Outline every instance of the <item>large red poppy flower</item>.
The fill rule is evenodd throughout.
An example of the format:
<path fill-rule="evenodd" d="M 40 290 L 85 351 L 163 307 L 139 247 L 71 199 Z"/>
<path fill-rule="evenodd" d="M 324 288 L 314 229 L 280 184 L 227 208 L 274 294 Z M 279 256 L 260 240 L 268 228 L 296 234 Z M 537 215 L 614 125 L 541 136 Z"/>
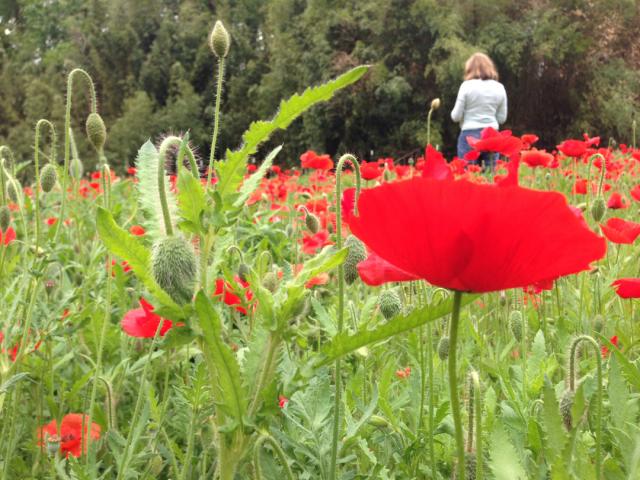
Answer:
<path fill-rule="evenodd" d="M 79 457 L 88 450 L 88 445 L 87 436 L 89 429 L 89 419 L 87 415 L 72 413 L 64 416 L 61 422 L 59 432 L 56 420 L 54 420 L 45 426 L 41 427 L 38 435 L 39 439 L 39 445 L 44 446 L 46 441 L 56 439 L 60 441 L 60 450 L 67 458 L 70 456 Z M 99 425 L 92 422 L 91 427 L 91 441 L 99 440 L 101 429 Z M 84 423 L 84 433 L 83 430 L 83 421 Z"/>
<path fill-rule="evenodd" d="M 618 296 L 625 299 L 634 298 L 640 298 L 640 278 L 623 278 L 614 281 L 611 285 L 613 286 Z"/>
<path fill-rule="evenodd" d="M 172 323 L 169 319 L 164 319 L 157 314 L 153 313 L 154 307 L 143 298 L 140 298 L 140 302 L 141 308 L 133 309 L 127 312 L 124 316 L 121 322 L 121 326 L 124 332 L 130 336 L 140 338 L 150 338 L 154 337 L 159 324 L 163 322 L 160 328 L 160 335 L 164 336 L 168 330 L 172 328 Z"/>
<path fill-rule="evenodd" d="M 512 156 L 521 150 L 522 146 L 522 142 L 520 138 L 512 136 L 511 130 L 497 131 L 489 126 L 481 132 L 481 139 L 469 136 L 467 138 L 468 145 L 478 152 L 494 152 L 499 153 L 505 156 Z"/>
<path fill-rule="evenodd" d="M 15 230 L 11 227 L 8 227 L 6 231 L 3 233 L 2 229 L 0 227 L 0 245 L 5 245 L 5 246 L 9 244 L 15 240 L 16 236 Z"/>
<path fill-rule="evenodd" d="M 605 237 L 610 241 L 617 244 L 632 244 L 640 234 L 640 223 L 636 223 L 619 218 L 610 218 L 606 224 L 601 224 L 600 226 Z"/>
<path fill-rule="evenodd" d="M 317 155 L 313 150 L 309 150 L 300 156 L 301 164 L 302 168 L 306 168 L 318 170 L 331 170 L 334 166 L 332 161 L 329 155 Z"/>
<path fill-rule="evenodd" d="M 543 150 L 534 149 L 527 151 L 521 152 L 521 160 L 531 168 L 540 167 L 548 167 L 552 163 L 554 159 L 553 155 Z"/>
<path fill-rule="evenodd" d="M 425 161 L 422 167 L 423 176 L 426 177 L 438 180 L 446 180 L 453 179 L 453 173 L 442 153 L 438 151 L 429 144 L 425 150 Z"/>
<path fill-rule="evenodd" d="M 360 165 L 360 169 L 361 177 L 365 180 L 373 180 L 378 178 L 383 174 L 383 170 L 377 162 L 370 162 L 362 161 Z"/>
<path fill-rule="evenodd" d="M 385 260 L 373 252 L 370 252 L 367 258 L 363 261 L 357 264 L 357 269 L 361 280 L 366 284 L 372 286 L 378 286 L 388 282 L 397 282 L 418 280 L 419 278 L 413 274 L 404 271 Z"/>
<path fill-rule="evenodd" d="M 557 145 L 558 150 L 567 156 L 572 157 L 580 157 L 586 153 L 590 147 L 599 145 L 600 139 L 599 137 L 590 138 L 585 133 L 584 137 L 585 139 L 584 141 L 572 139 L 564 140 L 561 144 Z"/>
<path fill-rule="evenodd" d="M 253 298 L 253 294 L 249 288 L 248 282 L 242 280 L 239 276 L 235 276 L 234 280 L 238 285 L 244 289 L 244 302 L 230 283 L 221 278 L 216 279 L 215 290 L 213 296 L 222 300 L 227 306 L 233 306 L 236 310 L 244 315 L 247 315 L 247 310 L 243 305 L 250 303 Z"/>
<path fill-rule="evenodd" d="M 625 209 L 629 207 L 629 201 L 625 196 L 618 192 L 613 192 L 609 198 L 607 202 L 607 208 L 612 209 Z"/>
<path fill-rule="evenodd" d="M 438 181 L 427 178 L 414 179 L 385 185 L 364 191 L 358 201 L 359 216 L 348 215 L 347 220 L 352 232 L 379 256 L 399 269 L 438 286 L 461 291 L 486 292 L 526 286 L 588 269 L 591 262 L 603 257 L 606 251 L 606 241 L 586 228 L 569 208 L 563 195 L 555 192 L 543 192 L 512 186 L 479 185 L 466 181 Z"/>

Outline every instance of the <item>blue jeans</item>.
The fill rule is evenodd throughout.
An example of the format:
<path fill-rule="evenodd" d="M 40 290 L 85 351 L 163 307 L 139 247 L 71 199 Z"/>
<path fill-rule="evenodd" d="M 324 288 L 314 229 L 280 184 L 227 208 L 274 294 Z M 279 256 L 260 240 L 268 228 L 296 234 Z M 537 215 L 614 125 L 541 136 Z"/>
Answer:
<path fill-rule="evenodd" d="M 457 156 L 462 159 L 464 159 L 465 154 L 473 150 L 468 143 L 466 137 L 470 136 L 479 139 L 481 136 L 482 128 L 474 129 L 462 130 L 458 138 L 457 147 Z M 478 160 L 469 162 L 472 164 L 481 164 L 486 169 L 493 170 L 498 157 L 497 153 L 482 152 Z"/>

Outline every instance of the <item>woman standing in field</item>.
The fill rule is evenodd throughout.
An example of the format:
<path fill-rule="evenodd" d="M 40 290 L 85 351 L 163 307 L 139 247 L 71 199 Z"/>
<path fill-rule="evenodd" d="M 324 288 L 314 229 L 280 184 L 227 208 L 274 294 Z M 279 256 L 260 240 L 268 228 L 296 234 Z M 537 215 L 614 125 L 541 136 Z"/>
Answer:
<path fill-rule="evenodd" d="M 457 156 L 462 159 L 471 149 L 467 141 L 467 137 L 480 138 L 481 133 L 484 128 L 491 127 L 498 130 L 500 124 L 505 122 L 507 115 L 507 98 L 505 88 L 498 80 L 498 73 L 492 60 L 486 55 L 482 53 L 475 53 L 465 63 L 464 81 L 460 87 L 454 108 L 451 113 L 452 120 L 461 124 L 461 129 L 457 145 Z M 483 153 L 478 160 L 491 170 L 495 165 L 496 154 Z"/>

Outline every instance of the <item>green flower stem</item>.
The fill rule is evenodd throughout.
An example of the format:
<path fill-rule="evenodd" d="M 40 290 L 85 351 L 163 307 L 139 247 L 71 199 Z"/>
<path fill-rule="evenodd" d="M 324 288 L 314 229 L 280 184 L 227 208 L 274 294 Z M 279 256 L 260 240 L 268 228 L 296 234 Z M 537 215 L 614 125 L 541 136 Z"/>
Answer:
<path fill-rule="evenodd" d="M 252 419 L 256 413 L 260 405 L 261 397 L 261 393 L 265 386 L 269 384 L 273 376 L 275 369 L 277 357 L 277 353 L 282 340 L 279 335 L 271 333 L 267 339 L 267 344 L 265 348 L 266 353 L 263 356 L 264 362 L 255 383 L 256 386 L 255 391 L 248 409 L 248 418 Z"/>
<path fill-rule="evenodd" d="M 262 480 L 262 470 L 260 462 L 260 456 L 261 450 L 264 444 L 269 444 L 281 463 L 285 472 L 286 478 L 289 480 L 295 480 L 293 474 L 289 466 L 284 452 L 272 436 L 265 432 L 260 437 L 256 442 L 254 449 L 254 458 L 253 460 L 256 477 L 257 480 Z"/>
<path fill-rule="evenodd" d="M 84 70 L 77 68 L 70 72 L 67 78 L 67 86 L 64 130 L 65 134 L 64 145 L 64 161 L 61 182 L 61 187 L 62 197 L 60 211 L 60 220 L 56 223 L 54 235 L 54 243 L 57 239 L 60 227 L 63 222 L 64 217 L 67 194 L 66 190 L 67 178 L 69 174 L 70 150 L 71 149 L 69 132 L 71 128 L 71 111 L 74 81 L 75 77 L 80 74 L 85 79 L 89 88 L 91 113 L 97 113 L 97 100 L 93 81 L 89 74 Z"/>
<path fill-rule="evenodd" d="M 433 108 L 430 108 L 428 112 L 427 121 L 427 145 L 431 145 L 431 119 L 433 111 Z"/>
<path fill-rule="evenodd" d="M 159 196 L 166 232 L 168 236 L 173 235 L 173 228 L 167 200 L 166 188 L 166 179 L 165 164 L 167 152 L 171 145 L 174 145 L 182 140 L 174 136 L 169 136 L 161 144 L 159 150 L 159 160 L 157 173 Z"/>
<path fill-rule="evenodd" d="M 34 153 L 35 183 L 34 194 L 34 207 L 35 217 L 34 221 L 35 225 L 35 249 L 37 254 L 39 247 L 41 222 L 39 208 L 40 176 L 39 154 L 40 152 L 40 140 L 41 130 L 43 126 L 48 127 L 51 137 L 51 154 L 50 163 L 55 164 L 56 138 L 55 128 L 51 122 L 45 119 L 39 119 L 35 128 Z"/>
<path fill-rule="evenodd" d="M 476 459 L 476 480 L 483 480 L 483 453 L 482 430 L 482 394 L 479 374 L 474 369 L 470 374 L 471 388 L 473 392 L 473 399 L 474 401 L 472 407 L 474 411 L 475 423 L 475 437 Z"/>
<path fill-rule="evenodd" d="M 457 386 L 457 346 L 458 330 L 461 306 L 462 292 L 454 290 L 452 317 L 451 315 L 449 340 L 450 342 L 448 363 L 449 383 L 451 410 L 454 421 L 457 456 L 457 480 L 465 480 L 465 450 L 463 430 L 461 418 L 460 405 Z"/>
<path fill-rule="evenodd" d="M 336 171 L 336 243 L 338 249 L 341 249 L 343 245 L 342 236 L 342 214 L 341 203 L 342 191 L 341 178 L 342 172 L 345 162 L 350 162 L 356 174 L 356 191 L 354 212 L 357 216 L 357 203 L 360 191 L 361 181 L 361 177 L 359 165 L 355 156 L 348 154 L 343 154 L 337 162 Z M 338 444 L 340 430 L 341 386 L 341 362 L 339 357 L 335 362 L 335 376 L 334 417 L 331 450 L 331 454 L 329 480 L 336 480 L 336 475 Z M 344 321 L 344 268 L 342 264 L 338 268 L 338 301 L 337 332 L 338 334 L 342 332 Z"/>
<path fill-rule="evenodd" d="M 222 87 L 224 75 L 225 63 L 224 57 L 220 57 L 218 63 L 218 70 L 215 105 L 214 118 L 214 130 L 212 135 L 212 139 L 207 177 L 207 189 L 210 186 L 212 177 L 216 146 L 219 128 L 220 112 L 220 107 L 222 92 Z"/>
<path fill-rule="evenodd" d="M 602 375 L 602 359 L 600 349 L 598 344 L 591 336 L 585 335 L 581 335 L 574 339 L 570 347 L 569 366 L 569 390 L 575 393 L 576 375 L 576 359 L 578 350 L 578 346 L 582 343 L 587 343 L 593 347 L 597 363 L 598 388 L 597 393 L 596 430 L 595 434 L 596 444 L 595 460 L 596 468 L 596 479 L 599 480 L 602 478 L 602 454 L 601 456 L 602 424 L 603 384 Z"/>

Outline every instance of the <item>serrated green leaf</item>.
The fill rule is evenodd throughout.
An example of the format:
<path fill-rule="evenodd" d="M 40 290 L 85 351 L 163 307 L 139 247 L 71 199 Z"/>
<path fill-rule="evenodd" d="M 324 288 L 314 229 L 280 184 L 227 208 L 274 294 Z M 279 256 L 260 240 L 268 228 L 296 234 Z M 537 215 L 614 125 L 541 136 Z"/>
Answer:
<path fill-rule="evenodd" d="M 239 191 L 239 195 L 233 203 L 234 208 L 238 208 L 244 205 L 251 195 L 258 187 L 261 181 L 271 167 L 275 158 L 282 148 L 282 144 L 272 150 L 267 156 L 260 166 L 248 179 L 243 182 Z"/>
<path fill-rule="evenodd" d="M 215 392 L 214 396 L 217 400 L 217 405 L 220 411 L 229 417 L 228 422 L 222 421 L 218 423 L 241 426 L 246 410 L 246 397 L 241 382 L 240 369 L 236 359 L 228 345 L 224 343 L 221 337 L 222 328 L 220 319 L 217 312 L 206 294 L 201 289 L 196 296 L 195 305 L 198 316 L 200 327 L 203 333 L 204 348 L 202 350 L 205 357 Z"/>
<path fill-rule="evenodd" d="M 348 248 L 344 248 L 336 252 L 331 246 L 327 246 L 319 254 L 304 263 L 302 270 L 293 278 L 288 283 L 287 287 L 298 286 L 303 286 L 312 278 L 322 273 L 327 272 L 337 267 L 344 262 L 348 253 Z"/>
<path fill-rule="evenodd" d="M 622 429 L 626 421 L 627 415 L 627 405 L 629 393 L 625 382 L 621 374 L 619 364 L 614 356 L 609 361 L 609 373 L 608 396 L 610 400 L 611 408 L 611 416 L 613 421 L 613 425 L 617 428 Z"/>
<path fill-rule="evenodd" d="M 544 395 L 543 416 L 546 441 L 546 454 L 551 463 L 554 459 L 561 458 L 568 438 L 564 428 L 563 423 L 559 409 L 559 403 L 556 397 L 555 391 L 549 380 L 547 379 L 544 386 Z"/>
<path fill-rule="evenodd" d="M 167 310 L 171 312 L 173 318 L 183 318 L 182 310 L 171 298 L 155 281 L 151 275 L 149 267 L 151 254 L 138 238 L 118 226 L 110 212 L 101 207 L 97 207 L 97 213 L 96 226 L 99 234 L 107 249 L 113 254 L 127 261 L 129 265 L 140 281 L 144 284 L 151 294 L 159 300 Z"/>
<path fill-rule="evenodd" d="M 202 213 L 206 206 L 206 198 L 204 189 L 199 179 L 194 178 L 186 169 L 181 168 L 179 174 L 177 182 L 178 188 L 178 207 L 181 218 L 193 225 L 200 231 L 202 228 L 200 219 Z"/>
<path fill-rule="evenodd" d="M 301 94 L 296 94 L 287 100 L 282 101 L 278 112 L 271 121 L 260 121 L 252 123 L 249 128 L 243 135 L 243 145 L 238 151 L 227 150 L 225 161 L 216 161 L 215 168 L 218 179 L 216 190 L 223 198 L 235 192 L 242 181 L 248 158 L 257 151 L 257 147 L 263 142 L 267 140 L 274 131 L 287 128 L 297 117 L 314 105 L 322 101 L 329 100 L 335 92 L 357 81 L 368 70 L 369 66 L 358 66 L 335 79 L 320 86 L 309 88 Z"/>
<path fill-rule="evenodd" d="M 496 480 L 526 480 L 527 476 L 518 458 L 518 455 L 509 436 L 500 422 L 497 422 L 492 434 L 490 444 L 490 457 L 489 466 Z"/>
<path fill-rule="evenodd" d="M 322 350 L 326 357 L 322 362 L 322 365 L 328 363 L 346 354 L 351 353 L 361 347 L 385 340 L 393 336 L 410 330 L 442 317 L 452 312 L 453 300 L 450 299 L 435 306 L 429 306 L 415 310 L 406 317 L 399 315 L 393 318 L 391 321 L 372 330 L 362 331 L 356 333 L 350 336 L 346 333 L 340 334 L 333 339 L 333 341 Z M 461 306 L 467 305 L 475 300 L 479 295 L 467 294 L 462 297 Z"/>

